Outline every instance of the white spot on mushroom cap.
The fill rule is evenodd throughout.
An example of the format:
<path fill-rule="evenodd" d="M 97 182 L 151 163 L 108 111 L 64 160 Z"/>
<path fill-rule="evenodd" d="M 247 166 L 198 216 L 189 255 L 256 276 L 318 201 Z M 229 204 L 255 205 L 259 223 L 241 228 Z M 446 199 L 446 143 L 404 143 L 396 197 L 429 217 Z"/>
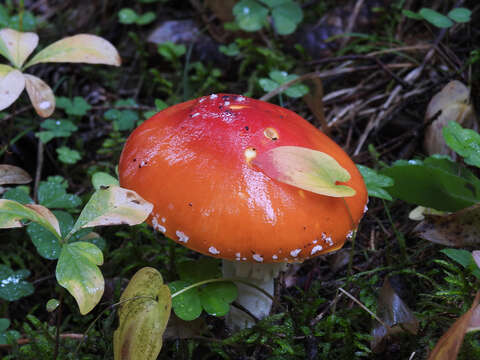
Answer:
<path fill-rule="evenodd" d="M 332 238 L 329 236 L 328 236 L 324 233 L 322 233 L 322 240 L 323 240 L 328 244 L 326 245 L 332 246 L 333 244 Z"/>
<path fill-rule="evenodd" d="M 196 114 L 195 112 L 192 116 L 193 119 L 195 117 L 201 114 L 198 112 Z"/>
<path fill-rule="evenodd" d="M 322 250 L 324 248 L 320 245 L 318 245 L 314 246 L 311 250 L 311 255 L 313 255 L 317 252 Z"/>
<path fill-rule="evenodd" d="M 245 97 L 241 96 L 240 96 L 235 99 L 240 102 L 241 102 L 245 100 Z"/>
<path fill-rule="evenodd" d="M 204 97 L 200 99 L 199 102 L 199 103 L 203 103 L 201 102 L 205 101 L 206 98 Z"/>
<path fill-rule="evenodd" d="M 218 95 L 214 94 L 211 94 L 210 96 L 210 100 L 211 98 L 212 100 L 218 98 Z"/>
<path fill-rule="evenodd" d="M 255 149 L 249 147 L 245 150 L 244 155 L 246 159 L 247 162 L 252 160 L 252 159 L 256 157 L 257 154 Z"/>
<path fill-rule="evenodd" d="M 162 217 L 161 220 L 164 224 L 166 222 L 166 218 L 164 217 Z"/>
<path fill-rule="evenodd" d="M 157 215 L 152 218 L 152 225 L 154 229 L 163 233 L 166 233 L 166 227 L 159 224 L 158 219 L 158 215 Z"/>
<path fill-rule="evenodd" d="M 272 259 L 275 260 L 279 259 L 278 258 L 278 256 L 274 254 L 273 256 L 272 254 Z"/>
<path fill-rule="evenodd" d="M 189 239 L 189 238 L 186 234 L 181 231 L 177 230 L 176 233 L 176 234 L 178 237 L 180 242 L 187 243 Z"/>
<path fill-rule="evenodd" d="M 208 250 L 211 254 L 216 255 L 220 254 L 220 251 L 218 250 L 213 246 L 210 246 Z"/>
<path fill-rule="evenodd" d="M 252 258 L 256 261 L 259 262 L 263 262 L 263 257 L 259 254 L 253 254 Z"/>
<path fill-rule="evenodd" d="M 301 249 L 294 249 L 296 250 L 292 250 L 290 253 L 291 256 L 294 257 L 298 256 L 298 254 L 303 250 Z"/>
<path fill-rule="evenodd" d="M 229 106 L 230 104 L 230 102 L 229 101 L 225 101 L 224 104 L 224 106 Z"/>

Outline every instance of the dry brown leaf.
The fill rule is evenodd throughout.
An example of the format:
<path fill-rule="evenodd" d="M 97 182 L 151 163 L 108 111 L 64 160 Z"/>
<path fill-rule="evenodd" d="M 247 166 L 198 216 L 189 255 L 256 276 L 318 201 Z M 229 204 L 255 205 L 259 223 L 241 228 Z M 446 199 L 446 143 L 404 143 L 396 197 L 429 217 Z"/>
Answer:
<path fill-rule="evenodd" d="M 480 330 L 480 305 L 477 305 L 473 311 L 470 320 L 467 330 L 467 332 L 477 331 Z"/>
<path fill-rule="evenodd" d="M 37 46 L 39 39 L 37 33 L 25 32 L 21 32 L 11 29 L 7 28 L 0 30 L 0 53 L 7 57 L 13 65 L 18 68 L 21 68 L 24 62 Z"/>
<path fill-rule="evenodd" d="M 452 360 L 456 359 L 465 335 L 474 315 L 478 318 L 478 305 L 480 298 L 480 292 L 478 292 L 471 307 L 468 311 L 457 320 L 439 340 L 427 360 Z"/>
<path fill-rule="evenodd" d="M 432 98 L 427 108 L 424 121 L 428 121 L 438 114 L 438 118 L 432 122 L 432 123 L 426 130 L 424 141 L 424 145 L 426 152 L 430 155 L 435 154 L 454 155 L 453 151 L 445 144 L 442 131 L 443 127 L 447 125 L 449 121 L 456 121 L 464 127 L 471 128 L 475 125 L 475 115 L 472 107 L 469 103 L 470 91 L 462 82 L 454 80 L 450 82 L 438 93 Z"/>
<path fill-rule="evenodd" d="M 421 238 L 432 242 L 454 247 L 460 247 L 473 244 L 478 244 L 480 241 L 480 204 L 479 203 L 451 214 L 443 215 L 429 215 L 425 214 L 425 219 L 414 228 L 414 233 Z"/>
<path fill-rule="evenodd" d="M 0 111 L 10 106 L 20 95 L 25 87 L 25 80 L 21 72 L 11 67 L 6 65 L 0 64 Z"/>
<path fill-rule="evenodd" d="M 377 315 L 384 323 L 385 324 L 378 323 L 377 324 L 372 331 L 372 336 L 371 347 L 374 352 L 380 352 L 382 349 L 385 341 L 388 337 L 397 333 L 407 331 L 413 334 L 417 334 L 419 326 L 419 322 L 413 313 L 394 290 L 388 278 L 386 278 L 380 291 L 377 307 Z M 387 328 L 384 324 L 388 326 Z"/>
<path fill-rule="evenodd" d="M 55 108 L 55 97 L 51 88 L 44 81 L 37 77 L 32 75 L 27 74 L 23 74 L 25 79 L 26 89 L 33 106 L 38 115 L 42 117 L 48 117 L 54 112 Z"/>
<path fill-rule="evenodd" d="M 472 255 L 475 262 L 480 269 L 480 250 L 476 250 L 472 252 Z"/>
<path fill-rule="evenodd" d="M 16 166 L 5 164 L 0 164 L 0 185 L 9 184 L 24 184 L 29 183 L 32 179 L 28 173 L 24 170 Z"/>
<path fill-rule="evenodd" d="M 27 63 L 26 68 L 38 63 L 51 62 L 64 62 L 79 63 L 102 64 L 120 66 L 121 60 L 116 48 L 108 41 L 98 36 L 86 34 L 80 34 L 69 37 L 67 37 L 55 42 L 44 49 L 34 56 L 32 60 Z"/>

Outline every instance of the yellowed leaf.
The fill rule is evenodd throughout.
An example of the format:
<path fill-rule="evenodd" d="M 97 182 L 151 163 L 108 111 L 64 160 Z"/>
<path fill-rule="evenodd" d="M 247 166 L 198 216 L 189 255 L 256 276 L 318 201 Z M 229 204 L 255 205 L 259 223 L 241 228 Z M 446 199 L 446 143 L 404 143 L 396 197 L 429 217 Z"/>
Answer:
<path fill-rule="evenodd" d="M 82 211 L 70 234 L 72 234 L 81 228 L 121 224 L 135 225 L 141 223 L 146 220 L 153 208 L 152 204 L 146 201 L 135 192 L 131 190 L 125 189 L 118 186 L 110 186 L 101 188 L 94 193 Z"/>
<path fill-rule="evenodd" d="M 121 304 L 118 312 L 119 318 L 119 325 L 117 329 L 114 333 L 114 360 L 156 360 L 162 346 L 162 337 L 170 316 L 172 303 L 170 291 L 167 285 L 164 284 L 161 274 L 155 269 L 150 267 L 146 267 L 141 269 L 134 275 L 120 298 Z"/>
<path fill-rule="evenodd" d="M 32 179 L 28 173 L 24 170 L 16 166 L 5 164 L 0 164 L 0 185 L 7 184 L 24 184 L 29 183 Z"/>
<path fill-rule="evenodd" d="M 470 324 L 473 315 L 478 311 L 477 309 L 480 298 L 480 292 L 478 292 L 471 307 L 468 311 L 457 320 L 439 340 L 427 360 L 449 360 L 456 359 L 464 338 L 466 332 Z"/>
<path fill-rule="evenodd" d="M 55 97 L 51 88 L 44 81 L 37 77 L 32 75 L 27 74 L 23 74 L 25 79 L 26 89 L 33 106 L 38 115 L 42 117 L 49 117 L 53 112 L 55 108 Z"/>
<path fill-rule="evenodd" d="M 33 210 L 50 223 L 51 225 L 56 231 L 59 236 L 61 236 L 61 233 L 58 220 L 57 219 L 53 213 L 47 208 L 41 205 L 35 204 L 27 204 L 24 206 Z"/>
<path fill-rule="evenodd" d="M 424 141 L 424 146 L 426 151 L 429 155 L 438 154 L 453 155 L 452 151 L 445 143 L 442 131 L 443 127 L 447 125 L 449 121 L 456 121 L 464 127 L 471 128 L 475 122 L 475 117 L 472 106 L 469 104 L 470 90 L 462 82 L 454 80 L 450 82 L 438 93 L 432 98 L 427 108 L 424 121 L 428 121 L 438 114 L 438 116 L 426 130 Z"/>
<path fill-rule="evenodd" d="M 9 66 L 0 64 L 0 111 L 10 106 L 20 95 L 25 87 L 25 80 L 21 72 Z"/>
<path fill-rule="evenodd" d="M 257 155 L 252 161 L 253 164 L 261 169 L 267 176 L 278 181 L 312 192 L 323 195 L 335 197 L 347 197 L 355 195 L 355 190 L 347 185 L 336 184 L 339 182 L 347 182 L 351 177 L 348 171 L 342 167 L 334 158 L 327 154 L 322 152 L 306 148 L 295 146 L 279 146 Z"/>
<path fill-rule="evenodd" d="M 48 46 L 33 57 L 26 66 L 27 67 L 35 64 L 49 62 L 66 62 L 79 63 L 102 64 L 120 66 L 121 60 L 116 48 L 108 41 L 98 36 L 86 34 L 79 34 L 73 36 L 64 38 Z"/>
<path fill-rule="evenodd" d="M 28 57 L 38 45 L 38 36 L 36 33 L 28 32 L 19 32 L 13 29 L 5 29 L 0 30 L 0 54 L 4 55 L 15 67 L 20 68 Z"/>

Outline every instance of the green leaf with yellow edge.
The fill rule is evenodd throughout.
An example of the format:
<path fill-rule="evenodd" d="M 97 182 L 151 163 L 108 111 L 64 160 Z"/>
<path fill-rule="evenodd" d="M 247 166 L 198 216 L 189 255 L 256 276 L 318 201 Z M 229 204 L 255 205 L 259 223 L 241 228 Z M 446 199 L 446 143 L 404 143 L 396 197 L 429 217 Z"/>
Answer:
<path fill-rule="evenodd" d="M 94 193 L 83 209 L 73 228 L 67 237 L 67 239 L 80 228 L 89 227 L 122 224 L 135 225 L 141 223 L 146 220 L 153 208 L 153 205 L 142 198 L 134 191 L 122 188 L 118 186 L 110 186 L 101 188 Z"/>
<path fill-rule="evenodd" d="M 4 199 L 0 199 L 0 228 L 6 228 L 19 227 L 23 226 L 20 220 L 29 220 L 41 225 L 55 235 L 56 238 L 60 239 L 60 230 L 58 221 L 54 215 L 44 206 L 31 204 L 27 205 L 23 205 L 16 201 Z"/>
<path fill-rule="evenodd" d="M 120 66 L 121 60 L 116 48 L 108 41 L 98 36 L 86 34 L 80 34 L 58 40 L 38 53 L 26 64 L 25 68 L 39 63 L 52 62 L 90 63 L 91 64 L 102 64 Z"/>
<path fill-rule="evenodd" d="M 79 307 L 81 315 L 84 315 L 91 311 L 99 302 L 104 292 L 104 278 L 98 266 L 103 264 L 103 255 L 100 249 L 93 244 L 81 241 L 63 245 L 58 261 L 56 269 L 56 277 L 58 282 L 62 287 L 66 288 L 75 299 Z"/>
<path fill-rule="evenodd" d="M 21 94 L 25 87 L 25 79 L 22 73 L 18 70 L 6 65 L 0 64 L 0 111 L 10 106 Z"/>
<path fill-rule="evenodd" d="M 171 311 L 171 296 L 169 288 L 163 282 L 162 275 L 155 269 L 150 267 L 146 267 L 139 270 L 132 278 L 120 299 L 121 305 L 118 312 L 119 316 L 119 326 L 114 334 L 114 360 L 155 360 L 160 352 L 162 345 L 162 337 L 169 319 Z"/>
<path fill-rule="evenodd" d="M 294 146 L 281 146 L 257 155 L 252 161 L 253 164 L 263 170 L 266 175 L 278 181 L 312 192 L 323 195 L 335 197 L 347 197 L 355 195 L 355 190 L 345 185 L 337 185 L 336 182 L 345 182 L 349 180 L 351 176 L 334 158 L 327 154 L 322 152 L 306 148 Z"/>
<path fill-rule="evenodd" d="M 0 30 L 0 54 L 6 57 L 16 68 L 20 69 L 25 61 L 28 57 L 38 45 L 38 36 L 36 33 L 26 32 L 21 32 L 8 28 Z"/>

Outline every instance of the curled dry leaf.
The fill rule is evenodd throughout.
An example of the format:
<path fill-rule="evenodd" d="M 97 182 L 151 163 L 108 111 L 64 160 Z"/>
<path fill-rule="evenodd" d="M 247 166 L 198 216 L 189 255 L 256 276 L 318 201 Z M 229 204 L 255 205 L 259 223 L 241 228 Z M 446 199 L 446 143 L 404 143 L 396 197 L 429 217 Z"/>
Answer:
<path fill-rule="evenodd" d="M 349 186 L 343 185 L 338 185 L 337 182 L 347 182 L 351 177 L 348 171 L 343 168 L 334 158 L 327 154 L 322 152 L 306 148 L 295 146 L 279 146 L 258 155 L 252 162 L 255 166 L 257 166 L 268 176 L 278 181 L 318 194 L 335 197 L 347 197 L 355 195 L 355 190 Z"/>
<path fill-rule="evenodd" d="M 6 65 L 0 64 L 0 110 L 4 109 L 11 105 L 20 95 L 25 87 L 25 80 L 21 72 L 11 67 Z"/>
<path fill-rule="evenodd" d="M 454 155 L 453 151 L 445 144 L 442 131 L 443 127 L 447 125 L 449 121 L 455 121 L 464 127 L 471 128 L 475 125 L 475 117 L 472 106 L 469 103 L 470 91 L 462 82 L 454 80 L 450 82 L 438 93 L 432 98 L 427 108 L 425 116 L 425 121 L 429 121 L 440 112 L 439 115 L 426 130 L 424 141 L 424 145 L 426 152 L 430 155 L 435 154 Z"/>
<path fill-rule="evenodd" d="M 419 237 L 432 242 L 454 247 L 460 247 L 468 245 L 477 244 L 480 242 L 480 203 L 450 214 L 444 215 L 425 215 L 425 219 L 415 227 L 414 232 Z"/>
<path fill-rule="evenodd" d="M 28 173 L 24 170 L 16 166 L 5 164 L 0 164 L 0 185 L 9 184 L 24 184 L 29 183 L 32 179 Z"/>
<path fill-rule="evenodd" d="M 472 252 L 472 255 L 475 262 L 480 269 L 480 250 L 476 250 Z"/>
<path fill-rule="evenodd" d="M 473 323 L 477 322 L 478 326 L 478 320 L 479 311 L 478 306 L 480 298 L 480 292 L 478 292 L 470 309 L 455 322 L 441 338 L 440 338 L 432 352 L 428 358 L 428 360 L 449 360 L 456 359 L 465 335 L 471 324 L 473 318 Z"/>
<path fill-rule="evenodd" d="M 64 62 L 79 63 L 102 64 L 120 66 L 121 60 L 116 48 L 108 41 L 98 36 L 86 34 L 80 34 L 69 37 L 67 37 L 55 42 L 44 49 L 37 54 L 27 63 L 26 68 L 35 64 L 47 62 Z"/>
<path fill-rule="evenodd" d="M 372 336 L 371 347 L 374 352 L 379 352 L 382 350 L 385 340 L 390 336 L 400 332 L 407 331 L 413 334 L 417 334 L 419 326 L 419 322 L 413 313 L 394 290 L 388 278 L 386 278 L 379 294 L 377 309 L 377 316 L 385 323 L 381 324 L 377 324 L 372 331 Z"/>
<path fill-rule="evenodd" d="M 0 54 L 6 57 L 15 67 L 20 68 L 28 57 L 38 45 L 38 36 L 36 33 L 26 32 L 19 32 L 13 29 L 5 29 L 0 30 Z"/>
<path fill-rule="evenodd" d="M 53 112 L 55 108 L 55 97 L 52 90 L 44 81 L 37 77 L 32 75 L 23 74 L 26 84 L 26 89 L 33 106 L 38 115 L 42 117 L 49 117 Z"/>
<path fill-rule="evenodd" d="M 437 210 L 435 209 L 422 206 L 418 206 L 416 207 L 410 211 L 408 216 L 410 220 L 419 221 L 421 221 L 425 219 L 425 215 L 442 215 L 446 214 L 446 212 Z"/>

